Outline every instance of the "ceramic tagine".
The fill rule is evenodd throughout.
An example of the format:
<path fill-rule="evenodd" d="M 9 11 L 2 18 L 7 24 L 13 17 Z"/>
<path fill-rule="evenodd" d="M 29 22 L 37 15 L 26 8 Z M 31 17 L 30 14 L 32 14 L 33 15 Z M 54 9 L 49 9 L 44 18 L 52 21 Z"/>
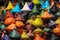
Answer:
<path fill-rule="evenodd" d="M 24 6 L 21 10 L 22 11 L 31 11 L 31 10 L 28 5 L 27 2 L 26 2 Z"/>
<path fill-rule="evenodd" d="M 16 21 L 15 24 L 17 27 L 23 27 L 25 24 L 24 23 L 20 21 Z"/>
<path fill-rule="evenodd" d="M 39 13 L 38 8 L 37 10 L 37 5 L 34 5 L 33 10 L 32 8 L 32 13 Z"/>
<path fill-rule="evenodd" d="M 9 17 L 14 17 L 12 13 L 11 14 L 10 10 L 6 10 L 6 14 L 5 19 Z"/>
<path fill-rule="evenodd" d="M 34 40 L 45 40 L 40 36 L 39 32 L 36 32 L 36 34 Z"/>
<path fill-rule="evenodd" d="M 28 5 L 26 1 L 24 7 L 20 10 L 24 13 L 22 15 L 25 20 L 25 22 L 28 18 L 28 16 L 31 10 Z M 27 18 L 26 19 L 26 17 L 27 17 Z"/>
<path fill-rule="evenodd" d="M 58 18 L 55 22 L 56 24 L 60 24 L 60 17 L 58 17 Z"/>
<path fill-rule="evenodd" d="M 11 31 L 16 28 L 16 25 L 13 23 L 9 25 L 6 29 L 7 31 Z"/>
<path fill-rule="evenodd" d="M 14 7 L 10 1 L 9 2 L 9 3 L 6 9 L 6 10 L 10 10 L 14 8 Z"/>
<path fill-rule="evenodd" d="M 29 9 L 30 7 L 31 11 L 34 6 L 34 3 L 31 2 L 29 5 Z"/>
<path fill-rule="evenodd" d="M 29 36 L 27 35 L 25 30 L 23 30 L 23 32 L 21 36 L 21 40 L 30 40 Z"/>
<path fill-rule="evenodd" d="M 43 9 L 47 8 L 49 13 L 50 7 L 49 0 L 40 0 L 41 6 L 42 10 Z"/>
<path fill-rule="evenodd" d="M 46 19 L 48 19 L 52 17 L 47 10 L 46 8 L 44 12 L 41 16 L 41 18 Z"/>
<path fill-rule="evenodd" d="M 20 38 L 20 34 L 18 33 L 16 27 L 14 30 L 10 32 L 9 36 L 12 38 Z"/>
<path fill-rule="evenodd" d="M 31 23 L 36 27 L 41 26 L 43 25 L 43 21 L 42 20 L 39 16 L 38 14 L 37 18 Z"/>
<path fill-rule="evenodd" d="M 13 13 L 20 13 L 21 11 L 19 4 L 17 3 L 13 10 L 10 11 Z"/>
<path fill-rule="evenodd" d="M 15 22 L 14 18 L 10 17 L 8 18 L 6 18 L 4 22 L 5 25 L 9 25 L 13 23 L 15 23 Z"/>
<path fill-rule="evenodd" d="M 60 30 L 59 32 L 60 28 L 60 24 L 56 25 L 56 28 L 53 29 L 53 31 L 56 35 L 60 35 Z"/>

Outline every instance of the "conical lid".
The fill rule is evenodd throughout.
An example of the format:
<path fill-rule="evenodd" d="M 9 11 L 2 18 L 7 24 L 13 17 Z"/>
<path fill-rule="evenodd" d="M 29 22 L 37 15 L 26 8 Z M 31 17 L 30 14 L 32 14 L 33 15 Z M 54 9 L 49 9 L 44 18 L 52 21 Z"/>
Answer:
<path fill-rule="evenodd" d="M 17 27 L 23 27 L 25 24 L 21 21 L 16 21 L 15 24 Z"/>
<path fill-rule="evenodd" d="M 56 24 L 60 24 L 60 17 L 58 17 L 58 18 L 55 22 Z"/>
<path fill-rule="evenodd" d="M 5 25 L 1 24 L 0 25 L 0 31 L 2 31 L 7 27 Z"/>
<path fill-rule="evenodd" d="M 43 24 L 43 23 L 42 19 L 38 16 L 37 17 L 32 23 L 34 26 L 39 27 L 37 26 L 42 26 Z"/>
<path fill-rule="evenodd" d="M 35 4 L 32 10 L 33 13 L 38 13 L 38 10 L 36 5 Z"/>
<path fill-rule="evenodd" d="M 1 39 L 4 40 L 10 40 L 9 36 L 6 34 L 3 35 L 5 36 Z"/>
<path fill-rule="evenodd" d="M 10 11 L 6 11 L 6 15 L 5 18 L 12 17 L 14 17 L 12 13 Z"/>
<path fill-rule="evenodd" d="M 21 39 L 24 40 L 29 40 L 30 39 L 28 35 L 26 34 L 26 30 L 23 30 L 23 32 L 21 36 Z"/>
<path fill-rule="evenodd" d="M 8 35 L 12 38 L 19 38 L 20 36 L 20 34 L 18 33 L 16 28 Z"/>
<path fill-rule="evenodd" d="M 53 29 L 53 32 L 57 34 L 58 36 L 60 33 L 59 29 L 60 31 L 60 24 L 56 25 L 56 28 Z"/>
<path fill-rule="evenodd" d="M 21 11 L 19 4 L 17 3 L 15 7 L 12 11 L 12 12 L 16 12 L 20 13 Z"/>
<path fill-rule="evenodd" d="M 33 0 L 31 1 L 35 4 L 40 4 L 40 0 Z"/>
<path fill-rule="evenodd" d="M 7 10 L 13 9 L 14 8 L 11 2 L 9 0 L 9 3 L 6 9 Z"/>
<path fill-rule="evenodd" d="M 24 11 L 31 11 L 31 10 L 28 5 L 27 2 L 26 2 L 24 6 L 21 10 Z"/>
<path fill-rule="evenodd" d="M 8 30 L 12 30 L 17 27 L 16 26 L 16 25 L 12 23 L 12 24 L 7 27 L 6 29 Z"/>
<path fill-rule="evenodd" d="M 34 5 L 32 2 L 29 6 L 30 10 L 31 8 L 31 11 Z"/>
<path fill-rule="evenodd" d="M 52 17 L 46 9 L 45 11 L 42 15 L 41 18 L 51 18 Z"/>
<path fill-rule="evenodd" d="M 56 23 L 52 20 L 49 20 L 51 21 L 47 24 L 50 26 L 56 25 L 54 24 Z"/>
<path fill-rule="evenodd" d="M 41 30 L 39 27 L 32 32 L 34 33 L 38 32 L 41 33 L 42 32 L 42 28 Z"/>
<path fill-rule="evenodd" d="M 56 13 L 56 16 L 60 16 L 60 11 Z"/>
<path fill-rule="evenodd" d="M 34 39 L 35 40 L 45 40 L 38 34 L 40 33 L 36 33 L 36 35 Z"/>

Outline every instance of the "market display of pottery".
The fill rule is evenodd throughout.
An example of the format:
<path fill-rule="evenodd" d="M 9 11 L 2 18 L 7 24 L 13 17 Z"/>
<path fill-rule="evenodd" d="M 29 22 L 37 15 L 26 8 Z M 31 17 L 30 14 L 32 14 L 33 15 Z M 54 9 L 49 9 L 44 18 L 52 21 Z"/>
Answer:
<path fill-rule="evenodd" d="M 56 0 L 28 0 L 30 1 L 26 0 L 19 0 L 21 1 L 16 0 L 10 1 L 12 0 L 6 2 L 8 2 L 8 5 L 2 6 L 0 10 L 0 39 L 3 40 L 60 40 L 60 0 L 58 2 L 58 4 Z"/>

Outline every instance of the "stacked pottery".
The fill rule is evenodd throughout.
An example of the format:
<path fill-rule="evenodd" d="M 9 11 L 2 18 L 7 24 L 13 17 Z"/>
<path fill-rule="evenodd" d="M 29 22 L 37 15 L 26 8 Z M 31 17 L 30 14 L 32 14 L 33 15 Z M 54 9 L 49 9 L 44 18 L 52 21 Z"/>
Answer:
<path fill-rule="evenodd" d="M 60 38 L 58 38 L 60 35 L 60 2 L 56 3 L 55 0 L 51 0 L 51 1 L 50 3 L 50 0 L 23 0 L 17 1 L 19 0 L 13 0 L 13 2 L 14 4 L 11 3 L 11 1 L 9 1 L 7 6 L 6 9 L 4 7 L 6 6 L 2 7 L 1 6 L 0 15 L 0 32 L 2 39 L 3 40 L 59 40 Z M 51 5 L 49 4 L 51 3 Z"/>

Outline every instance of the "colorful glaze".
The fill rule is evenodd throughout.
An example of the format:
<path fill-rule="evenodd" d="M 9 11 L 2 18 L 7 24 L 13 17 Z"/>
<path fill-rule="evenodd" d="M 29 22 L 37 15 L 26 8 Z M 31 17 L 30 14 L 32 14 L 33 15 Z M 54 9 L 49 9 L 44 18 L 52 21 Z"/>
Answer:
<path fill-rule="evenodd" d="M 14 7 L 10 1 L 9 2 L 9 3 L 6 9 L 7 10 L 13 9 Z"/>
<path fill-rule="evenodd" d="M 10 12 L 19 13 L 21 12 L 20 5 L 17 3 L 13 10 Z"/>

